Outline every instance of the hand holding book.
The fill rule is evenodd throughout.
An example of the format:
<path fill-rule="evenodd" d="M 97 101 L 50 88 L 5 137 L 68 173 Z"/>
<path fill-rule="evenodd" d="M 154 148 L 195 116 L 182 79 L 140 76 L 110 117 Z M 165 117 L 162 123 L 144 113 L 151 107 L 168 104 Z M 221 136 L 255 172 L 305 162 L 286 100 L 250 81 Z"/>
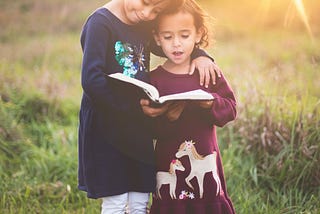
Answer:
<path fill-rule="evenodd" d="M 174 102 L 169 106 L 167 111 L 166 113 L 166 117 L 167 117 L 169 121 L 174 121 L 178 119 L 183 111 L 186 105 L 186 101 L 177 101 L 175 102 Z"/>
<path fill-rule="evenodd" d="M 171 102 L 167 102 L 164 104 L 160 104 L 156 106 L 152 105 L 154 103 L 151 100 L 147 99 L 141 99 L 140 102 L 141 107 L 144 114 L 149 116 L 152 117 L 156 117 L 163 114 L 168 111 L 169 107 L 171 104 Z"/>

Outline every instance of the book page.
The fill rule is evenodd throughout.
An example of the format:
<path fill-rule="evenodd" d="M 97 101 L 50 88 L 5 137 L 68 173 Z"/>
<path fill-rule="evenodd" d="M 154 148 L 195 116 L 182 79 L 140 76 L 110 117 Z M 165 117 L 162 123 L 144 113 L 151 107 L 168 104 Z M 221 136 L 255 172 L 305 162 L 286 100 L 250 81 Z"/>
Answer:
<path fill-rule="evenodd" d="M 185 92 L 174 94 L 163 96 L 159 98 L 159 102 L 162 103 L 163 103 L 170 100 L 213 100 L 214 98 L 211 94 L 203 90 L 199 89 L 196 90 Z"/>
<path fill-rule="evenodd" d="M 159 94 L 157 89 L 152 85 L 142 81 L 125 75 L 121 73 L 116 73 L 108 75 L 108 76 L 122 81 L 130 83 L 139 87 L 143 89 L 145 93 L 149 96 L 150 99 L 154 101 L 158 101 L 159 97 Z"/>

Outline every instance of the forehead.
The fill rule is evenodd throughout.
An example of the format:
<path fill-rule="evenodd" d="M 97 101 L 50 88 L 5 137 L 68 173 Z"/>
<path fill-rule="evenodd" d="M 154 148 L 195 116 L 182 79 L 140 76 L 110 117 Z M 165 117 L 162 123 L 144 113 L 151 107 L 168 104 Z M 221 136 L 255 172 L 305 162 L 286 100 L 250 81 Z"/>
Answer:
<path fill-rule="evenodd" d="M 156 7 L 161 7 L 159 8 L 163 9 L 168 6 L 169 6 L 171 0 L 150 0 L 150 3 L 154 5 Z"/>
<path fill-rule="evenodd" d="M 180 29 L 190 29 L 195 27 L 194 22 L 193 16 L 189 13 L 183 12 L 181 11 L 175 14 L 168 14 L 162 15 L 159 17 L 158 18 L 158 25 L 157 27 L 159 31 L 168 31 Z"/>

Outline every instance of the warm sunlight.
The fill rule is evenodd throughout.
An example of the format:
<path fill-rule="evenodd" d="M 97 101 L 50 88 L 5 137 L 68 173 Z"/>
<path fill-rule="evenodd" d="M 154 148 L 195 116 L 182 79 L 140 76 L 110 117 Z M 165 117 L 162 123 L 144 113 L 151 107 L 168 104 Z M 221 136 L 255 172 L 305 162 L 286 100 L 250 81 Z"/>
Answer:
<path fill-rule="evenodd" d="M 234 4 L 232 0 L 219 1 L 217 0 L 199 0 L 208 10 L 210 15 L 215 18 L 214 22 L 216 26 L 226 26 L 241 30 L 268 29 L 275 29 L 277 28 L 288 31 L 295 31 L 297 30 L 306 35 L 313 41 L 315 40 L 320 31 L 320 17 L 319 13 L 320 7 L 320 0 L 260 0 L 256 1 L 250 0 L 242 0 L 240 4 Z"/>
<path fill-rule="evenodd" d="M 287 7 L 287 12 L 285 13 L 284 26 L 288 27 L 292 22 L 295 17 L 295 16 L 299 16 L 299 18 L 303 23 L 308 33 L 312 40 L 313 40 L 313 35 L 310 24 L 308 19 L 308 15 L 305 8 L 303 1 L 304 0 L 290 0 L 290 1 Z M 276 1 L 270 0 L 261 0 L 258 12 L 262 20 L 264 20 L 268 17 L 266 16 L 272 14 L 271 8 L 274 4 L 278 4 L 281 3 Z"/>
<path fill-rule="evenodd" d="M 307 14 L 302 0 L 292 0 L 290 3 L 286 16 L 285 23 L 285 25 L 289 24 L 292 18 L 293 18 L 292 13 L 293 15 L 293 9 L 295 8 L 297 11 L 302 21 L 308 32 L 308 33 L 312 40 L 313 40 L 313 36 L 309 22 Z"/>
<path fill-rule="evenodd" d="M 182 70 L 172 62 L 164 64 L 168 58 L 161 56 L 161 48 L 151 44 L 155 22 L 134 24 L 152 9 L 158 13 L 158 0 L 0 0 L 0 213 L 41 213 L 90 214 L 103 213 L 103 197 L 114 195 L 117 201 L 123 199 L 121 214 L 130 213 L 122 209 L 129 208 L 127 199 L 143 209 L 145 214 L 171 214 L 178 209 L 180 214 L 199 213 L 221 213 L 268 214 L 320 214 L 320 19 L 320 0 L 184 0 L 197 2 L 205 12 L 205 25 L 208 29 L 209 46 L 193 50 L 192 61 L 186 67 L 195 67 L 193 75 L 184 75 L 189 69 Z M 210 94 L 204 102 L 187 100 L 160 105 L 143 99 L 148 97 L 141 88 L 112 80 L 108 75 L 125 73 L 131 75 L 137 72 L 139 80 L 151 80 L 143 84 L 159 87 L 161 99 L 188 90 L 202 89 Z M 169 56 L 177 62 L 191 58 L 186 52 L 196 46 L 193 34 L 180 33 L 168 47 Z M 191 23 L 201 34 L 205 29 L 198 22 L 202 20 L 202 12 L 197 9 L 186 25 L 175 20 L 180 14 L 172 4 L 182 0 L 171 0 L 167 18 L 184 28 L 189 28 Z M 200 84 L 200 75 L 209 83 L 208 88 Z M 191 9 L 186 5 L 185 15 L 190 15 Z M 141 191 L 133 194 L 126 191 Z"/>

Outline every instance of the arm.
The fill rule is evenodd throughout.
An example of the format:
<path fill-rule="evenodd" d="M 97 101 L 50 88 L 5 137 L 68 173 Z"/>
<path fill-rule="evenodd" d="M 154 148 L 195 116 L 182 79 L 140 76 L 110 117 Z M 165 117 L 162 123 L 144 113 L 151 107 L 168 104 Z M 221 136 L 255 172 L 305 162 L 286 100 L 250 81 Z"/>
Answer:
<path fill-rule="evenodd" d="M 104 111 L 108 109 L 112 109 L 116 111 L 121 111 L 124 113 L 134 110 L 133 103 L 124 99 L 120 99 L 114 95 L 114 93 L 111 87 L 110 80 L 106 78 L 106 74 L 115 72 L 111 70 L 109 62 L 107 62 L 108 55 L 107 51 L 113 50 L 114 48 L 110 41 L 111 33 L 109 27 L 110 23 L 106 22 L 106 19 L 98 14 L 95 14 L 90 17 L 84 27 L 81 37 L 81 43 L 83 51 L 83 55 L 81 79 L 82 86 L 84 93 L 84 95 L 88 97 L 94 106 Z M 139 107 L 137 102 L 136 109 Z"/>
<path fill-rule="evenodd" d="M 192 75 L 196 69 L 197 70 L 198 70 L 200 78 L 200 84 L 202 87 L 203 83 L 207 89 L 211 81 L 214 86 L 216 83 L 216 74 L 220 79 L 222 73 L 220 69 L 216 64 L 214 61 L 214 59 L 209 56 L 205 51 L 201 49 L 195 48 L 192 54 L 192 59 L 193 59 L 191 63 L 190 70 L 189 74 Z"/>
<path fill-rule="evenodd" d="M 199 107 L 200 117 L 203 117 L 203 120 L 207 120 L 210 123 L 221 127 L 231 121 L 235 119 L 237 114 L 236 107 L 236 100 L 233 92 L 231 88 L 223 76 L 218 80 L 216 85 L 213 86 L 213 90 L 212 94 L 214 97 L 214 101 L 208 101 L 194 102 L 194 106 L 196 104 L 198 109 Z"/>

